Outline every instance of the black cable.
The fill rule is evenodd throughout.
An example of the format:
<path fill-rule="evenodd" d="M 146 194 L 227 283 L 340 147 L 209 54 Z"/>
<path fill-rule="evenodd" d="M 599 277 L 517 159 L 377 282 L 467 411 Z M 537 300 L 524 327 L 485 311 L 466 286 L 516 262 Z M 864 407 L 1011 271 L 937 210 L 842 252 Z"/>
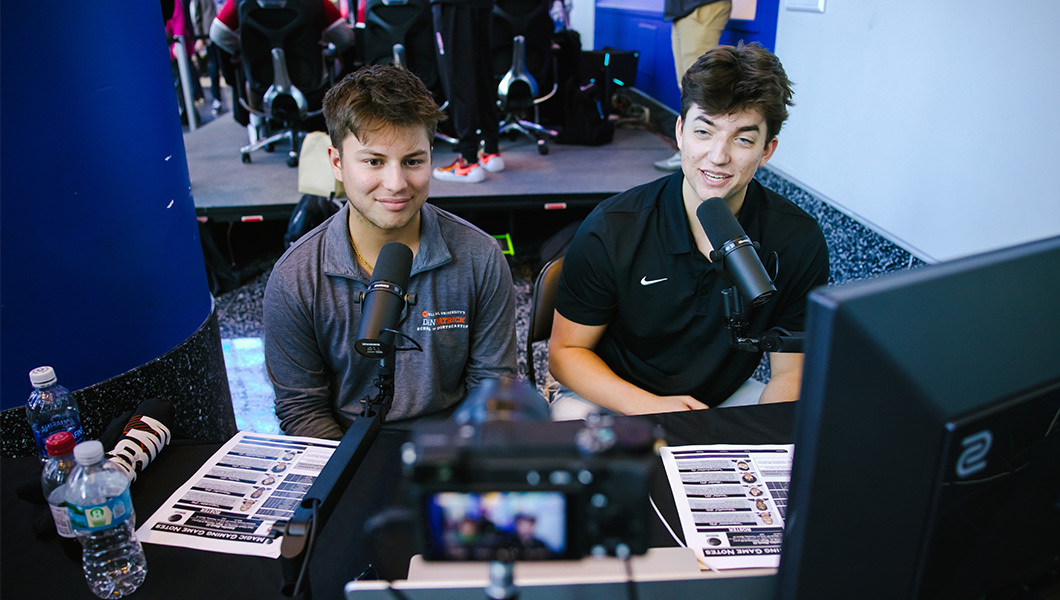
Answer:
<path fill-rule="evenodd" d="M 394 352 L 403 351 L 410 351 L 414 350 L 422 352 L 423 350 L 421 345 L 414 339 L 395 329 L 383 328 L 381 332 L 389 332 L 407 340 L 413 344 L 413 347 L 395 347 Z"/>
<path fill-rule="evenodd" d="M 620 560 L 625 568 L 626 574 L 626 582 L 627 598 L 630 600 L 637 600 L 638 598 L 636 583 L 633 577 L 630 549 L 623 545 L 617 549 L 617 553 Z"/>
<path fill-rule="evenodd" d="M 388 582 L 387 589 L 397 600 L 408 600 L 407 596 L 405 595 L 399 590 L 393 587 L 391 583 Z"/>

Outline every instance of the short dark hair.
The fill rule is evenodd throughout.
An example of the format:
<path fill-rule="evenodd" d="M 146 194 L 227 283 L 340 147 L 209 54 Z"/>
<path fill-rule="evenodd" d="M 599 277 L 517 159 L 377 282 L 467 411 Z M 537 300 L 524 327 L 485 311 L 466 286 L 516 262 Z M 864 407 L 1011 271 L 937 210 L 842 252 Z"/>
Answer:
<path fill-rule="evenodd" d="M 438 122 L 446 116 L 437 106 L 429 90 L 418 77 L 406 69 L 395 65 L 369 65 L 349 74 L 327 92 L 323 101 L 323 111 L 332 145 L 341 151 L 344 139 L 351 134 L 361 141 L 366 143 L 366 136 L 387 126 L 413 127 L 420 126 L 425 128 L 429 140 L 433 141 Z"/>
<path fill-rule="evenodd" d="M 690 107 L 695 102 L 707 115 L 727 115 L 752 109 L 760 111 L 766 121 L 768 142 L 777 135 L 788 116 L 787 107 L 792 105 L 792 83 L 788 78 L 778 57 L 757 42 L 736 46 L 718 46 L 705 53 L 687 70 L 682 79 L 681 118 L 685 118 Z"/>

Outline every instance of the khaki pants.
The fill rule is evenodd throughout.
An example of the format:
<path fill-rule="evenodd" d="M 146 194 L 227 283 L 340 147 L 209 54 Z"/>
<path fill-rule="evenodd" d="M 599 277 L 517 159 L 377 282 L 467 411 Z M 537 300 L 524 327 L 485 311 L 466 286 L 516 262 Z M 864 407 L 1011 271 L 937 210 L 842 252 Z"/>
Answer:
<path fill-rule="evenodd" d="M 699 7 L 687 16 L 674 21 L 672 31 L 672 45 L 677 77 L 679 87 L 685 71 L 703 54 L 718 45 L 721 34 L 730 18 L 732 7 L 732 0 L 724 0 Z"/>

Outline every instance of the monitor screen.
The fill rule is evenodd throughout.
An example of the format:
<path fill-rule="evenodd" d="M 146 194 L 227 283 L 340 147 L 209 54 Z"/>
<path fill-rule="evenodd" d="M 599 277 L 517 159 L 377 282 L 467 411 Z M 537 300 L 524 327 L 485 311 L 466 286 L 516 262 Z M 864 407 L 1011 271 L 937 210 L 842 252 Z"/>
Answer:
<path fill-rule="evenodd" d="M 1041 586 L 1055 580 L 1060 563 L 1060 313 L 1056 279 L 1060 272 L 1060 237 L 859 282 L 818 289 L 811 294 L 807 324 L 804 375 L 795 426 L 795 455 L 777 595 L 784 599 L 835 597 L 882 598 L 956 598 L 1007 597 L 1021 586 Z"/>

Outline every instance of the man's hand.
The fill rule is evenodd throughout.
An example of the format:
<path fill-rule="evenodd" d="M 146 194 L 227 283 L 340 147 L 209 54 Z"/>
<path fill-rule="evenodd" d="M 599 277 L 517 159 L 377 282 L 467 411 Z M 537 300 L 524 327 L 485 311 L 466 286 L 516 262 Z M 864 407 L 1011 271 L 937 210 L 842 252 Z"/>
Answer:
<path fill-rule="evenodd" d="M 707 405 L 690 396 L 684 395 L 680 396 L 656 396 L 656 400 L 638 407 L 636 411 L 628 414 L 647 414 L 708 409 Z"/>

